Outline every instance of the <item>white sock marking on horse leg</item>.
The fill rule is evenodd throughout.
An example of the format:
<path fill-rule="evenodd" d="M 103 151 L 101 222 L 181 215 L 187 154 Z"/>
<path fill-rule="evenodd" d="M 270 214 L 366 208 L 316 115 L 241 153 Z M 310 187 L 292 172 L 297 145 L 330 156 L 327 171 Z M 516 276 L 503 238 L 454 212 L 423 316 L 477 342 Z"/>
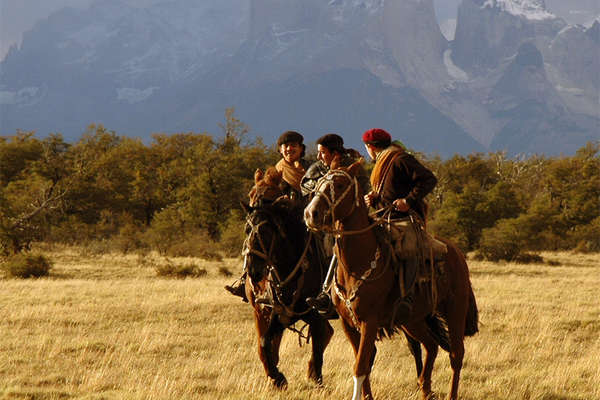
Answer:
<path fill-rule="evenodd" d="M 353 377 L 354 383 L 354 388 L 352 400 L 360 400 L 360 399 L 362 392 L 362 386 L 364 381 L 366 377 L 366 375 L 365 375 L 357 377 L 355 376 Z"/>

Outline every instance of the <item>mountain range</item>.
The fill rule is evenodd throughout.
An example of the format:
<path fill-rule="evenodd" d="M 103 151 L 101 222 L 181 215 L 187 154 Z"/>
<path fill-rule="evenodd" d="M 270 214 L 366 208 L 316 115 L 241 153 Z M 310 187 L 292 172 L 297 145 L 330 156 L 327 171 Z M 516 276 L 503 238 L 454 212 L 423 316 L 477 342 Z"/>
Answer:
<path fill-rule="evenodd" d="M 449 42 L 441 32 L 431 0 L 164 0 L 136 8 L 122 0 L 99 0 L 86 9 L 63 8 L 25 33 L 21 46 L 12 48 L 0 64 L 0 134 L 13 134 L 17 129 L 37 131 L 41 135 L 60 131 L 69 141 L 78 139 L 89 123 L 101 123 L 123 135 L 147 138 L 154 132 L 219 132 L 218 123 L 223 122 L 225 108 L 235 107 L 236 116 L 251 127 L 251 132 L 271 144 L 283 130 L 298 129 L 310 142 L 328 131 L 344 135 L 348 145 L 360 149 L 360 132 L 372 127 L 383 127 L 415 150 L 447 156 L 457 153 L 505 150 L 509 153 L 571 154 L 589 140 L 600 140 L 600 21 L 575 26 L 548 11 L 543 0 L 463 0 L 458 9 L 454 39 Z"/>

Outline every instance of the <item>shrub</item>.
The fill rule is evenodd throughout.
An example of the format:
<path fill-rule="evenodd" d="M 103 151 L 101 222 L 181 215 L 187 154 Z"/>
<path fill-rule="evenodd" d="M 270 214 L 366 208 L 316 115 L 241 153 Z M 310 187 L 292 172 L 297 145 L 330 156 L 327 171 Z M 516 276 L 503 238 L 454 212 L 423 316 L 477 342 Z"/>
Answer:
<path fill-rule="evenodd" d="M 166 277 L 184 278 L 189 277 L 201 277 L 207 275 L 206 269 L 198 267 L 197 265 L 191 264 L 185 264 L 179 265 L 168 262 L 165 264 L 155 266 L 157 276 Z"/>
<path fill-rule="evenodd" d="M 207 234 L 203 232 L 198 233 L 191 233 L 179 235 L 179 241 L 172 243 L 169 247 L 164 250 L 163 254 L 172 257 L 196 257 L 210 261 L 222 261 L 222 255 L 217 250 L 217 244 L 210 240 Z"/>
<path fill-rule="evenodd" d="M 151 227 L 145 232 L 144 237 L 145 242 L 152 248 L 157 250 L 161 254 L 166 254 L 168 249 L 175 244 L 180 243 L 184 230 L 184 222 L 178 209 L 173 206 L 164 209 L 157 213 L 152 220 Z"/>
<path fill-rule="evenodd" d="M 129 223 L 119 229 L 119 234 L 112 238 L 112 241 L 117 249 L 122 253 L 126 253 L 145 248 L 146 247 L 142 239 L 142 233 L 138 227 L 133 224 Z"/>
<path fill-rule="evenodd" d="M 8 276 L 18 278 L 24 278 L 48 276 L 52 265 L 48 259 L 42 255 L 36 254 L 18 254 L 8 258 L 1 266 L 2 268 Z"/>
<path fill-rule="evenodd" d="M 509 261 L 515 260 L 522 250 L 522 240 L 517 219 L 505 219 L 499 221 L 494 227 L 484 229 L 479 244 L 479 253 L 486 259 L 492 261 L 504 260 Z"/>
<path fill-rule="evenodd" d="M 230 277 L 234 275 L 233 274 L 228 268 L 224 266 L 220 266 L 218 270 L 220 276 Z"/>
<path fill-rule="evenodd" d="M 219 244 L 219 246 L 226 255 L 230 257 L 238 256 L 240 254 L 245 238 L 244 226 L 245 222 L 241 211 L 233 210 L 221 228 L 221 238 Z"/>
<path fill-rule="evenodd" d="M 583 253 L 596 252 L 600 252 L 600 217 L 597 217 L 588 224 L 586 225 L 577 227 L 571 235 L 572 240 L 576 243 L 574 250 L 576 252 Z"/>
<path fill-rule="evenodd" d="M 537 254 L 527 253 L 520 253 L 522 254 L 518 254 L 515 258 L 514 261 L 521 264 L 544 263 L 544 261 L 543 257 Z"/>

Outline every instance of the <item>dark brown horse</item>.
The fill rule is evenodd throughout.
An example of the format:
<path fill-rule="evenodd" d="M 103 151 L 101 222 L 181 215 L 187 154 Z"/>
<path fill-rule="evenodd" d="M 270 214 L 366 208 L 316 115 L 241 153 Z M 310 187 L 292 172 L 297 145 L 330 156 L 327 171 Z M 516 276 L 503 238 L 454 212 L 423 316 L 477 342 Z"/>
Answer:
<path fill-rule="evenodd" d="M 278 189 L 281 175 L 272 169 L 265 176 L 260 172 L 255 173 L 255 186 L 250 194 L 250 205 L 243 205 L 247 213 L 246 236 L 244 247 L 244 260 L 247 273 L 245 284 L 246 295 L 254 310 L 254 315 L 258 338 L 258 352 L 267 375 L 275 386 L 282 388 L 287 387 L 287 380 L 278 368 L 279 348 L 284 331 L 300 319 L 309 325 L 308 338 L 312 340 L 312 355 L 308 367 L 308 377 L 321 385 L 322 378 L 323 353 L 333 334 L 333 329 L 328 322 L 306 304 L 305 297 L 317 295 L 326 270 L 317 251 L 313 234 L 307 231 L 302 218 L 303 206 L 283 197 Z"/>
<path fill-rule="evenodd" d="M 305 222 L 313 229 L 329 231 L 337 235 L 336 250 L 339 262 L 332 291 L 334 304 L 342 320 L 343 328 L 355 351 L 353 400 L 373 398 L 368 377 L 373 365 L 375 350 L 375 340 L 382 336 L 402 330 L 422 344 L 427 352 L 424 367 L 419 377 L 419 382 L 424 400 L 435 398 L 431 388 L 431 375 L 439 346 L 447 347 L 453 372 L 448 399 L 456 400 L 464 353 L 464 335 L 474 335 L 478 330 L 478 313 L 465 258 L 458 248 L 445 240 L 448 249 L 444 267 L 428 282 L 417 284 L 413 293 L 414 303 L 409 321 L 400 326 L 394 319 L 394 305 L 400 296 L 400 287 L 397 274 L 390 261 L 391 247 L 379 243 L 374 231 L 377 223 L 372 223 L 354 174 L 356 165 L 347 168 L 333 169 L 318 182 L 315 196 L 305 210 Z M 447 337 L 432 329 L 431 316 L 436 316 L 447 324 Z"/>

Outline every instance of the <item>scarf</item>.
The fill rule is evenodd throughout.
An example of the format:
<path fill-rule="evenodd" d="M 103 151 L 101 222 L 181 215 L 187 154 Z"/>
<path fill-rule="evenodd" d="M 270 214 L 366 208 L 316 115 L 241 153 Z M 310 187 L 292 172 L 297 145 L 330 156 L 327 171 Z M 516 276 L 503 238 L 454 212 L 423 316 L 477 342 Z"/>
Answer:
<path fill-rule="evenodd" d="M 404 150 L 400 147 L 395 145 L 390 145 L 379 153 L 376 158 L 376 162 L 370 177 L 371 185 L 375 193 L 381 193 L 384 181 L 387 174 L 397 157 L 403 154 Z"/>
<path fill-rule="evenodd" d="M 305 169 L 299 161 L 297 166 L 296 166 L 288 162 L 284 159 L 281 159 L 275 166 L 276 169 L 282 173 L 283 180 L 289 184 L 293 188 L 299 192 L 301 191 L 300 184 L 301 180 L 305 173 Z"/>

